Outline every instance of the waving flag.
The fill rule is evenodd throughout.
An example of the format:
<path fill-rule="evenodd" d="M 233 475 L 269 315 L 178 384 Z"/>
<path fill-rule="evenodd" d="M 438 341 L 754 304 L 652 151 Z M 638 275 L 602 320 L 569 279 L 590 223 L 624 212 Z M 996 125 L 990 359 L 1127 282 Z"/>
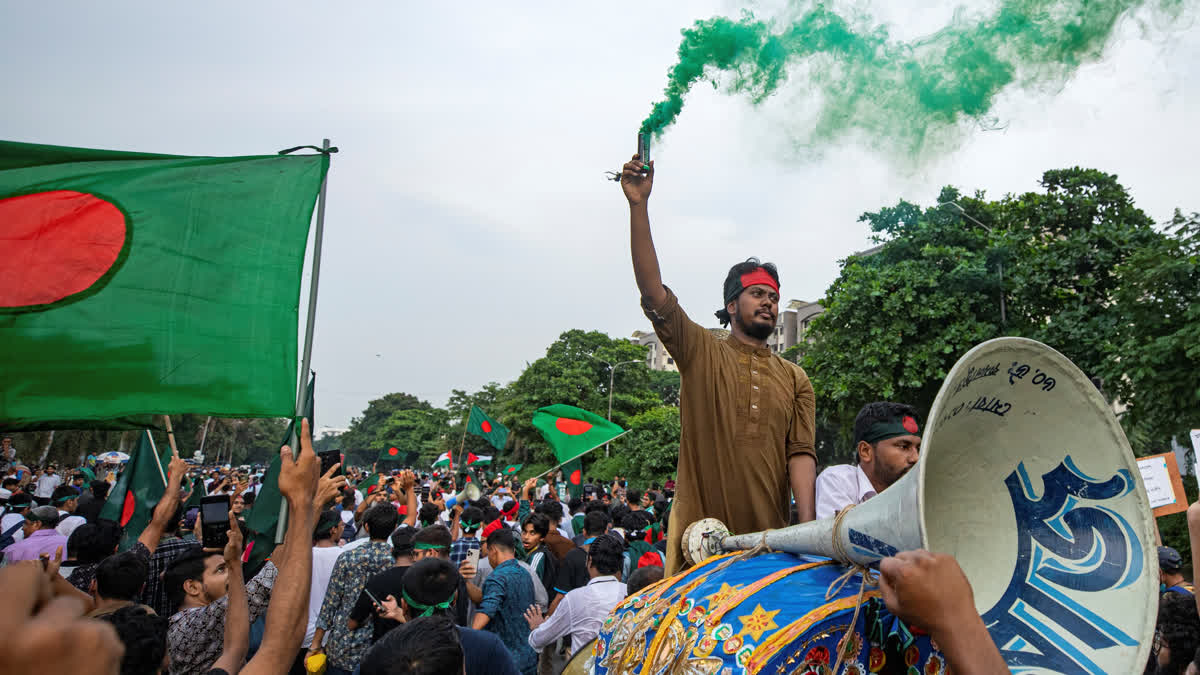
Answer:
<path fill-rule="evenodd" d="M 468 420 L 467 431 L 484 438 L 497 450 L 504 450 L 508 434 L 508 429 L 503 425 L 489 417 L 478 406 L 472 406 Z"/>
<path fill-rule="evenodd" d="M 0 320 L 6 340 L 0 355 L 0 426 L 6 429 L 107 427 L 106 421 L 160 413 L 191 413 L 237 417 L 288 417 L 294 412 L 300 282 L 311 216 L 328 164 L 328 155 L 193 157 L 105 151 L 0 141 Z"/>
<path fill-rule="evenodd" d="M 450 457 L 449 453 L 442 453 L 436 460 L 433 464 L 431 468 L 444 468 L 450 466 Z"/>
<path fill-rule="evenodd" d="M 161 465 L 149 431 L 139 434 L 139 443 L 119 475 L 99 515 L 101 519 L 117 522 L 125 529 L 120 546 L 123 551 L 130 548 L 150 522 L 154 508 L 164 495 L 166 488 L 165 468 Z"/>
<path fill-rule="evenodd" d="M 558 404 L 541 408 L 534 414 L 532 423 L 551 447 L 560 463 L 565 463 L 590 451 L 626 433 L 621 427 L 593 413 L 566 404 Z"/>

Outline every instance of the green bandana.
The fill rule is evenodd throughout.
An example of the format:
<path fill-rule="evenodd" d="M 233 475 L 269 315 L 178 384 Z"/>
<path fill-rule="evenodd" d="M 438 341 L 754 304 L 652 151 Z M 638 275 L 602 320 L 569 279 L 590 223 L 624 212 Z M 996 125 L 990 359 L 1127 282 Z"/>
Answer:
<path fill-rule="evenodd" d="M 902 418 L 894 418 L 885 422 L 878 422 L 869 427 L 863 437 L 864 440 L 872 445 L 881 441 L 900 436 L 919 434 L 919 427 L 915 419 L 911 416 L 906 416 Z"/>
<path fill-rule="evenodd" d="M 425 542 L 419 542 L 414 544 L 414 550 L 444 550 L 446 547 L 437 544 Z"/>
<path fill-rule="evenodd" d="M 456 602 L 457 591 L 446 601 L 432 605 L 425 605 L 415 602 L 409 595 L 406 590 L 402 590 L 402 596 L 407 605 L 414 610 L 422 612 L 417 617 L 424 617 L 431 616 L 435 610 L 447 611 Z"/>
<path fill-rule="evenodd" d="M 476 530 L 480 527 L 480 523 L 463 520 L 461 524 L 462 529 L 470 531 Z"/>
<path fill-rule="evenodd" d="M 73 499 L 78 499 L 79 495 L 67 495 L 58 499 L 55 503 L 62 504 Z"/>

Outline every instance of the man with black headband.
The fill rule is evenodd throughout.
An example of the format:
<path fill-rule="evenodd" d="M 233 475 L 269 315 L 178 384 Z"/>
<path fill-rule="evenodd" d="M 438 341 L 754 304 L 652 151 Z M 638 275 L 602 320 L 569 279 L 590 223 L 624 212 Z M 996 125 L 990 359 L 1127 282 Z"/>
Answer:
<path fill-rule="evenodd" d="M 816 509 L 818 518 L 830 517 L 847 506 L 861 504 L 893 484 L 918 461 L 921 440 L 916 411 L 912 406 L 889 402 L 873 402 L 863 407 L 857 415 L 854 426 L 854 464 L 831 466 L 822 471 L 816 482 Z"/>
<path fill-rule="evenodd" d="M 668 525 L 667 574 L 677 572 L 683 564 L 680 542 L 686 525 L 705 517 L 718 518 L 734 532 L 750 532 L 787 526 L 790 520 L 790 490 L 801 522 L 813 519 L 815 466 L 814 437 L 815 398 L 809 378 L 802 369 L 771 352 L 766 342 L 775 329 L 779 308 L 779 277 L 775 267 L 752 258 L 731 268 L 725 281 L 718 319 L 730 327 L 731 335 L 721 340 L 686 316 L 674 294 L 663 285 L 650 229 L 647 205 L 654 174 L 653 161 L 644 175 L 643 164 L 637 156 L 623 167 L 621 184 L 630 206 L 632 260 L 643 309 L 681 372 L 681 434 L 676 491 Z"/>

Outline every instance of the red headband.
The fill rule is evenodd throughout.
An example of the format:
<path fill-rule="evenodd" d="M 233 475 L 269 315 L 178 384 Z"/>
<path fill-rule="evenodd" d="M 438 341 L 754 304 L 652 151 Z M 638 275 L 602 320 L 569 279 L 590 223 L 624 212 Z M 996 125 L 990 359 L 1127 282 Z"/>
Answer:
<path fill-rule="evenodd" d="M 778 284 L 764 268 L 758 266 L 754 271 L 741 275 L 740 279 L 741 285 L 743 290 L 755 285 L 765 285 L 770 287 L 778 294 L 779 288 Z"/>

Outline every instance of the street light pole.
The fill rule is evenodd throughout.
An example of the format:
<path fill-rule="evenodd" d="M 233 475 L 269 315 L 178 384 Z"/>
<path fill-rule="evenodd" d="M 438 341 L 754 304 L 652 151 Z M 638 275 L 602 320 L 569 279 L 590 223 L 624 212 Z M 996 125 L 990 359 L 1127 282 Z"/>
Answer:
<path fill-rule="evenodd" d="M 608 362 L 593 355 L 589 354 L 589 357 L 606 365 L 610 372 L 610 383 L 608 397 L 608 412 L 607 419 L 611 422 L 612 407 L 613 401 L 613 392 L 615 384 L 615 372 L 620 366 L 635 363 L 640 363 L 640 360 L 631 360 L 614 364 Z M 609 451 L 609 444 L 605 443 L 605 457 L 610 456 Z"/>
<path fill-rule="evenodd" d="M 994 233 L 992 229 L 977 219 L 972 216 L 960 205 L 956 201 L 939 202 L 937 207 L 952 206 L 958 211 L 960 215 L 983 228 L 990 234 Z M 1006 327 L 1006 304 L 1003 286 L 1003 261 L 997 260 L 1000 289 L 1000 309 L 1002 325 Z"/>

